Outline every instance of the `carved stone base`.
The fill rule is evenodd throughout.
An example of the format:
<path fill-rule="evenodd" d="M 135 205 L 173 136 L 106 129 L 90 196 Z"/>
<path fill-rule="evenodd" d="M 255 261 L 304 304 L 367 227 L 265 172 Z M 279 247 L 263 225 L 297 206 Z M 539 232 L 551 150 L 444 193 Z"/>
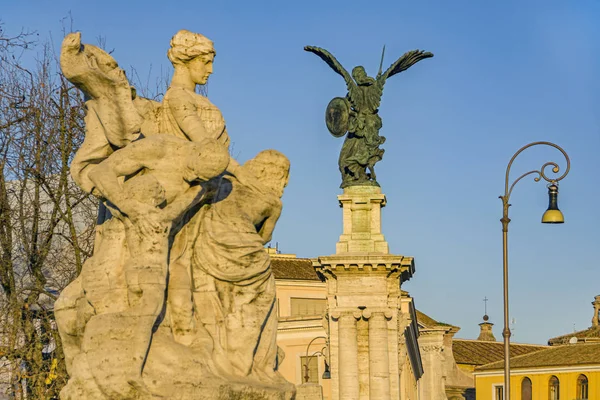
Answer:
<path fill-rule="evenodd" d="M 315 383 L 304 383 L 304 384 L 297 386 L 297 394 L 295 400 L 323 400 L 323 390 L 322 386 Z"/>
<path fill-rule="evenodd" d="M 123 370 L 115 363 L 118 357 L 103 357 L 95 351 L 84 351 L 77 356 L 73 363 L 74 376 L 61 392 L 61 400 L 149 400 L 158 399 L 181 400 L 227 400 L 231 399 L 250 400 L 293 400 L 295 395 L 295 386 L 288 382 L 275 370 L 270 376 L 263 374 L 259 376 L 252 374 L 247 377 L 232 376 L 215 370 L 215 366 L 210 361 L 210 354 L 202 342 L 191 346 L 185 346 L 174 342 L 169 330 L 160 326 L 153 336 L 151 345 L 144 368 L 141 382 L 123 380 Z M 94 365 L 103 372 L 101 381 L 97 380 L 98 371 L 90 372 L 89 364 Z M 90 358 L 95 358 L 96 362 L 90 364 Z"/>
<path fill-rule="evenodd" d="M 175 400 L 291 400 L 295 398 L 295 389 L 291 388 L 284 390 L 281 388 L 270 387 L 264 386 L 264 387 L 234 382 L 226 382 L 218 378 L 213 377 L 194 384 L 183 382 L 175 382 L 170 385 L 169 390 L 170 394 L 163 396 L 151 394 L 143 394 L 138 392 L 132 391 L 132 396 L 127 399 L 146 400 L 164 399 Z M 103 400 L 108 399 L 98 392 L 86 390 L 84 382 L 76 382 L 70 381 L 69 386 L 61 391 L 61 399 L 66 400 Z"/>

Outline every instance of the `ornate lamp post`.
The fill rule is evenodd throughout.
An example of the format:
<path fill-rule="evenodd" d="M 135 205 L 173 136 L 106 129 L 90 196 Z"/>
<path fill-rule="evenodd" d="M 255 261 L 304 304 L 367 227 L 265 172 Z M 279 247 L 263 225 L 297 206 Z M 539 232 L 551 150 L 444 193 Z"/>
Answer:
<path fill-rule="evenodd" d="M 322 379 L 330 379 L 331 377 L 326 355 L 323 351 L 323 349 L 326 349 L 326 346 L 321 350 L 314 353 L 309 357 L 309 349 L 311 345 L 315 340 L 319 339 L 323 339 L 327 340 L 327 337 L 323 336 L 319 336 L 312 339 L 309 343 L 306 350 L 305 362 L 303 366 L 304 370 L 304 383 L 308 383 L 310 378 L 309 373 L 309 364 L 311 359 L 317 355 L 322 355 L 325 359 L 325 369 L 323 374 Z"/>
<path fill-rule="evenodd" d="M 519 149 L 513 156 L 507 166 L 505 180 L 505 191 L 503 196 L 499 196 L 503 204 L 503 216 L 501 220 L 503 235 L 503 284 L 504 306 L 504 327 L 503 331 L 504 345 L 504 396 L 505 400 L 510 400 L 510 339 L 511 333 L 509 327 L 508 277 L 508 251 L 507 247 L 508 233 L 508 226 L 511 221 L 508 216 L 508 211 L 510 206 L 509 199 L 515 184 L 525 177 L 532 174 L 537 174 L 533 181 L 539 182 L 542 179 L 548 182 L 549 207 L 542 217 L 542 223 L 564 223 L 564 217 L 557 204 L 558 186 L 558 181 L 562 180 L 568 173 L 570 169 L 570 160 L 566 152 L 555 143 L 541 141 L 528 144 Z M 564 156 L 567 162 L 565 171 L 561 176 L 554 178 L 547 177 L 545 173 L 545 167 L 552 166 L 552 173 L 558 173 L 560 169 L 557 163 L 553 162 L 547 162 L 538 170 L 534 170 L 527 172 L 520 176 L 509 186 L 509 175 L 512 164 L 516 157 L 526 149 L 537 145 L 544 145 L 553 147 L 559 150 Z"/>

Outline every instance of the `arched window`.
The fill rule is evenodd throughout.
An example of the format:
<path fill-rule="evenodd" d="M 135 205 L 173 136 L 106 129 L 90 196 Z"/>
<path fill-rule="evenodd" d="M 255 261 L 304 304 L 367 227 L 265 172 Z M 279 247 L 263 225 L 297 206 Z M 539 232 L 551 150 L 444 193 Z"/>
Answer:
<path fill-rule="evenodd" d="M 560 390 L 559 380 L 556 376 L 552 376 L 549 381 L 549 400 L 560 400 L 559 396 Z"/>
<path fill-rule="evenodd" d="M 532 384 L 531 380 L 527 377 L 526 377 L 522 380 L 521 391 L 521 399 L 524 400 L 532 400 Z"/>
<path fill-rule="evenodd" d="M 577 383 L 577 399 L 580 400 L 588 400 L 588 378 L 584 375 L 582 374 L 578 376 Z"/>

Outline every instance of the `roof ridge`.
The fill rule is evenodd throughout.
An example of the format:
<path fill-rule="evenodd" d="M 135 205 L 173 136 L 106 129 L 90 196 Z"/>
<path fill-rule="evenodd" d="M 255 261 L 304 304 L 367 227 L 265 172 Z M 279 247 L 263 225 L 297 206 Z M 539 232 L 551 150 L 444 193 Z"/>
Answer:
<path fill-rule="evenodd" d="M 459 341 L 457 340 L 473 342 L 490 343 L 502 344 L 503 346 L 503 341 L 495 341 L 479 340 L 475 339 L 459 338 L 453 338 L 453 341 Z M 548 348 L 553 346 L 538 344 L 524 343 L 510 342 L 510 345 L 530 346 L 533 347 L 541 347 Z"/>
<path fill-rule="evenodd" d="M 511 362 L 526 358 L 531 357 L 543 352 L 554 352 L 564 348 L 581 349 L 585 344 L 578 345 L 572 344 L 563 344 L 565 345 L 543 346 L 547 348 L 540 349 L 527 353 L 515 356 L 511 356 Z M 504 360 L 499 360 L 487 364 L 481 365 L 475 368 L 482 370 L 488 369 L 495 369 L 500 367 L 504 365 Z M 589 343 L 586 345 L 593 346 L 600 346 L 600 343 Z"/>
<path fill-rule="evenodd" d="M 552 340 L 570 336 L 571 337 L 577 335 L 577 334 L 593 330 L 600 330 L 600 325 L 599 327 L 595 327 L 593 326 L 586 329 L 585 329 L 561 335 L 550 338 L 549 341 Z"/>

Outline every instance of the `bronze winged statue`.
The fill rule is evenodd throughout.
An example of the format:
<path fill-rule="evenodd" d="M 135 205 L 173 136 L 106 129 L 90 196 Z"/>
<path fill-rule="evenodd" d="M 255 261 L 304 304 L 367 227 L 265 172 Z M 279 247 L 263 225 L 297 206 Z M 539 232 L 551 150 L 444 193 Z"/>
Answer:
<path fill-rule="evenodd" d="M 382 125 L 382 121 L 378 113 L 384 86 L 387 79 L 409 68 L 421 60 L 432 57 L 432 53 L 419 50 L 414 50 L 407 52 L 382 73 L 381 65 L 376 78 L 368 76 L 363 66 L 353 68 L 350 75 L 331 53 L 324 49 L 312 46 L 305 46 L 304 50 L 314 53 L 329 65 L 333 70 L 344 78 L 348 91 L 347 96 L 333 98 L 326 109 L 326 124 L 331 134 L 336 137 L 346 136 L 339 158 L 339 167 L 342 177 L 342 188 L 350 186 L 365 185 L 372 185 L 379 186 L 376 180 L 374 165 L 382 159 L 384 150 L 379 147 L 385 142 L 385 137 L 378 135 Z"/>

